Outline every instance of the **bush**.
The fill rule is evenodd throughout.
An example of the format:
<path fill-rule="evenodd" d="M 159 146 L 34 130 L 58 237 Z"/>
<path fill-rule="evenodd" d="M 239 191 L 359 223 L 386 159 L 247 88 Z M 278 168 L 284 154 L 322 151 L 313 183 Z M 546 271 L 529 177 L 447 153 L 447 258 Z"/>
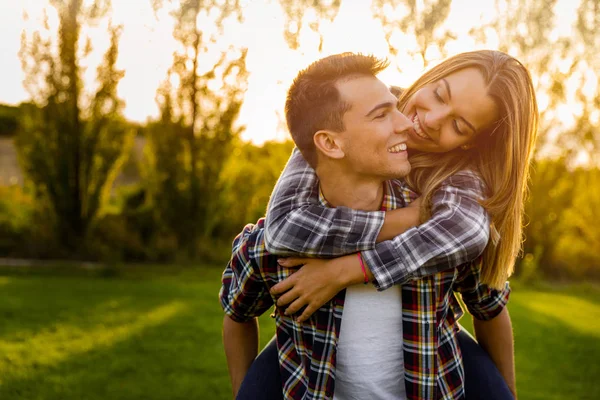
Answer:
<path fill-rule="evenodd" d="M 36 205 L 33 195 L 25 188 L 15 185 L 6 187 L 0 187 L 0 254 L 10 257 L 43 259 L 54 258 L 65 258 L 69 255 L 58 244 L 55 237 L 53 227 L 53 221 L 48 218 L 49 213 L 41 205 Z"/>

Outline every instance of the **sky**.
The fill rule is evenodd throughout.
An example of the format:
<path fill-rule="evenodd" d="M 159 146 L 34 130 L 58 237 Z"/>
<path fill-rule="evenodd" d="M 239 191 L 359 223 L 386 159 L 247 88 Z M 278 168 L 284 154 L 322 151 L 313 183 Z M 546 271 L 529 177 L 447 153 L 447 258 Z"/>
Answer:
<path fill-rule="evenodd" d="M 318 37 L 309 31 L 301 31 L 299 52 L 290 50 L 282 35 L 284 19 L 276 0 L 241 0 L 246 20 L 242 27 L 225 31 L 227 39 L 248 47 L 247 65 L 250 75 L 244 103 L 238 122 L 246 127 L 243 138 L 258 144 L 270 139 L 283 139 L 288 136 L 281 124 L 286 91 L 296 73 L 311 62 L 323 56 L 344 51 L 371 53 L 381 57 L 390 56 L 380 23 L 371 17 L 370 0 L 343 0 L 339 13 L 333 23 L 323 26 L 324 44 L 322 53 L 318 53 Z M 119 95 L 126 101 L 125 116 L 130 120 L 142 122 L 157 116 L 158 110 L 155 99 L 157 87 L 165 78 L 172 61 L 172 54 L 175 44 L 172 35 L 172 22 L 165 12 L 155 16 L 149 0 L 122 1 L 116 0 L 113 4 L 113 21 L 123 25 L 118 66 L 127 72 L 119 86 Z M 22 85 L 23 75 L 18 55 L 22 30 L 30 32 L 39 27 L 40 12 L 48 0 L 0 0 L 0 103 L 16 104 L 29 98 Z M 447 24 L 455 30 L 460 39 L 448 47 L 450 54 L 471 50 L 478 46 L 470 39 L 465 37 L 469 29 L 484 22 L 491 14 L 493 0 L 454 0 Z M 388 84 L 407 85 L 423 72 L 423 66 L 413 60 L 401 59 L 401 74 L 394 64 L 379 76 Z M 85 71 L 85 81 L 92 85 L 95 74 L 95 64 L 101 60 L 103 50 L 92 53 Z M 97 49 L 108 45 L 106 31 L 101 27 L 88 31 Z M 562 15 L 575 8 L 571 6 L 562 11 Z M 574 4 L 569 0 L 564 0 L 561 4 Z M 25 10 L 29 20 L 22 18 Z"/>

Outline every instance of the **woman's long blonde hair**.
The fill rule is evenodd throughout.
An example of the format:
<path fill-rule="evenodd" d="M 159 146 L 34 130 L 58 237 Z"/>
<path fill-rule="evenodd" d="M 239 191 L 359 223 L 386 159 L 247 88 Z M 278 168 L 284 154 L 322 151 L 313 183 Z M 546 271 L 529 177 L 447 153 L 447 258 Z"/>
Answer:
<path fill-rule="evenodd" d="M 462 170 L 475 170 L 483 180 L 487 188 L 486 198 L 481 203 L 491 216 L 491 239 L 483 254 L 482 282 L 494 288 L 501 288 L 513 271 L 516 258 L 521 250 L 522 238 L 522 223 L 530 163 L 537 134 L 538 110 L 534 88 L 528 71 L 518 60 L 500 51 L 483 50 L 459 54 L 450 58 L 428 71 L 400 95 L 401 111 L 414 93 L 424 86 L 465 68 L 475 68 L 480 71 L 486 83 L 489 96 L 495 101 L 500 117 L 487 131 L 479 133 L 472 148 L 465 150 L 459 148 L 446 153 L 411 152 L 410 157 L 412 171 L 407 179 L 408 184 L 422 195 L 426 214 L 430 212 L 429 204 L 433 193 L 445 179 Z"/>

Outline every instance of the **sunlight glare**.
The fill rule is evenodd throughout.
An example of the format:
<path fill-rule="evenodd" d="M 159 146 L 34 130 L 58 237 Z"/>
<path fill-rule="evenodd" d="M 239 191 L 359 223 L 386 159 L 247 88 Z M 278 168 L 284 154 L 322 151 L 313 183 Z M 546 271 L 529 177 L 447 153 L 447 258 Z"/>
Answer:
<path fill-rule="evenodd" d="M 568 295 L 556 293 L 528 292 L 526 297 L 523 292 L 521 295 L 527 298 L 527 302 L 520 302 L 520 306 L 524 307 L 530 310 L 532 315 L 545 315 L 551 318 L 556 319 L 567 326 L 581 333 L 590 335 L 600 337 L 600 334 L 594 326 L 588 323 L 591 321 L 600 319 L 600 306 L 584 299 Z"/>
<path fill-rule="evenodd" d="M 90 328 L 83 328 L 77 325 L 60 324 L 33 334 L 29 332 L 16 333 L 13 340 L 0 338 L 0 351 L 5 359 L 10 361 L 7 365 L 17 366 L 11 376 L 20 375 L 25 376 L 31 372 L 31 368 L 42 366 L 54 366 L 75 356 L 83 354 L 94 349 L 110 347 L 135 335 L 139 334 L 145 330 L 165 323 L 188 308 L 186 304 L 175 301 L 146 312 L 136 312 L 113 311 L 105 315 L 100 322 Z M 6 371 L 0 370 L 0 385 L 2 381 L 2 377 L 7 375 Z M 28 340 L 23 340 L 24 336 Z"/>

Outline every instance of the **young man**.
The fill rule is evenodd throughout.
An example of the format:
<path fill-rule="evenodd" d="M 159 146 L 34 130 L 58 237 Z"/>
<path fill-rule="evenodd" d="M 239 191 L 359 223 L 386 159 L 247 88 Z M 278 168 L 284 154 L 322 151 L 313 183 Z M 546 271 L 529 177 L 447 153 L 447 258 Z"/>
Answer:
<path fill-rule="evenodd" d="M 469 293 L 468 301 L 485 305 L 485 313 L 498 314 L 505 305 L 508 293 L 481 290 L 476 267 L 464 266 L 446 276 L 428 277 L 405 287 L 396 286 L 380 293 L 370 286 L 353 286 L 339 293 L 303 324 L 276 309 L 277 343 L 284 397 L 293 399 L 356 398 L 383 399 L 452 399 L 464 397 L 460 352 L 455 338 L 454 303 L 447 301 L 436 304 L 431 293 L 440 292 L 440 298 L 445 298 L 452 289 Z M 324 205 L 365 210 L 389 210 L 406 206 L 401 186 L 391 179 L 405 176 L 410 171 L 405 142 L 412 123 L 397 110 L 397 100 L 385 85 L 374 76 L 387 65 L 373 57 L 343 53 L 320 60 L 299 73 L 288 94 L 286 113 L 289 129 L 303 156 L 315 169 L 320 181 L 320 199 Z M 264 246 L 264 221 L 260 220 L 255 226 L 248 225 L 234 241 L 233 256 L 224 273 L 220 299 L 226 314 L 224 321 L 224 341 L 233 387 L 236 392 L 258 350 L 256 318 L 276 303 L 269 290 L 291 274 L 290 270 L 279 266 L 275 257 L 269 255 Z"/>

